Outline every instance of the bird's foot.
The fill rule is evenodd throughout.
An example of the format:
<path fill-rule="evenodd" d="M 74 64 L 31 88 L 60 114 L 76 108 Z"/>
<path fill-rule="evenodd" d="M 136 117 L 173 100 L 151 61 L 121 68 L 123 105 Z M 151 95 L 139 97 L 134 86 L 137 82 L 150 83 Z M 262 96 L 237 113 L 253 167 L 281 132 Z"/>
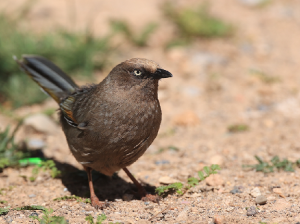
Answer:
<path fill-rule="evenodd" d="M 91 196 L 91 205 L 98 210 L 101 209 L 103 209 L 109 206 L 107 202 L 100 202 L 97 196 Z"/>
<path fill-rule="evenodd" d="M 140 199 L 143 201 L 149 201 L 154 202 L 159 204 L 160 197 L 157 195 L 146 194 L 145 196 Z"/>

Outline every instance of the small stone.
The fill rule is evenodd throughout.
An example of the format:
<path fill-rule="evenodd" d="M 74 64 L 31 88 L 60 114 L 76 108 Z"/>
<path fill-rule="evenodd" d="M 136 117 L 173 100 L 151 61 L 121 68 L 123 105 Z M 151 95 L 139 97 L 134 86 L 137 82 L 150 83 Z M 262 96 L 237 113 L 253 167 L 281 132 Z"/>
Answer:
<path fill-rule="evenodd" d="M 38 216 L 38 213 L 34 212 L 29 215 L 31 216 Z"/>
<path fill-rule="evenodd" d="M 122 202 L 124 200 L 120 199 L 115 199 L 116 202 Z"/>
<path fill-rule="evenodd" d="M 29 116 L 24 120 L 24 124 L 25 126 L 29 126 L 36 130 L 36 131 L 49 134 L 55 134 L 57 131 L 58 127 L 53 120 L 52 120 L 47 116 L 43 114 L 36 114 Z"/>
<path fill-rule="evenodd" d="M 230 193 L 234 194 L 241 193 L 242 193 L 242 192 L 239 187 L 235 186 L 234 186 L 233 190 L 230 191 Z"/>
<path fill-rule="evenodd" d="M 214 224 L 221 224 L 225 223 L 225 219 L 224 216 L 220 215 L 215 215 L 214 218 Z"/>
<path fill-rule="evenodd" d="M 201 194 L 197 193 L 193 193 L 195 194 L 185 194 L 185 197 L 188 198 L 196 198 L 201 197 Z"/>
<path fill-rule="evenodd" d="M 273 192 L 279 195 L 280 197 L 285 198 L 285 197 L 281 189 L 282 188 L 273 188 Z"/>
<path fill-rule="evenodd" d="M 122 197 L 124 201 L 131 201 L 133 199 L 133 195 L 131 194 L 124 194 L 123 197 Z"/>
<path fill-rule="evenodd" d="M 264 195 L 260 195 L 256 197 L 255 200 L 256 204 L 262 205 L 266 204 L 267 200 L 267 199 Z"/>
<path fill-rule="evenodd" d="M 184 126 L 194 126 L 200 123 L 199 117 L 195 113 L 194 111 L 188 110 L 178 115 L 173 118 L 173 123 L 174 121 L 175 125 Z"/>
<path fill-rule="evenodd" d="M 146 201 L 146 202 L 143 203 L 146 205 L 146 206 L 150 204 L 150 203 Z"/>
<path fill-rule="evenodd" d="M 39 139 L 36 139 L 32 138 L 34 139 L 29 139 L 27 142 L 27 148 L 30 149 L 34 150 L 41 149 L 45 146 L 45 142 L 43 140 Z"/>
<path fill-rule="evenodd" d="M 37 196 L 35 194 L 31 194 L 27 196 L 30 198 L 33 198 Z"/>
<path fill-rule="evenodd" d="M 153 206 L 148 206 L 144 209 L 146 210 L 153 209 L 155 207 Z"/>
<path fill-rule="evenodd" d="M 159 165 L 169 164 L 171 163 L 167 160 L 159 160 L 154 162 L 156 163 L 154 164 Z"/>
<path fill-rule="evenodd" d="M 224 180 L 220 174 L 212 174 L 214 175 L 210 175 L 208 178 L 204 179 L 206 180 L 206 184 L 210 186 L 220 186 L 224 185 Z"/>
<path fill-rule="evenodd" d="M 68 190 L 68 188 L 64 188 L 64 190 L 62 191 L 67 192 Z"/>
<path fill-rule="evenodd" d="M 250 195 L 255 198 L 259 196 L 260 194 L 261 196 L 261 193 L 258 187 L 255 187 L 255 188 L 251 190 Z"/>
<path fill-rule="evenodd" d="M 255 206 L 250 206 L 247 210 L 247 216 L 252 216 L 256 214 L 257 212 L 257 210 Z"/>
<path fill-rule="evenodd" d="M 165 185 L 172 184 L 178 182 L 179 182 L 179 180 L 172 178 L 168 176 L 164 176 L 159 178 L 159 182 L 162 184 L 167 184 Z"/>

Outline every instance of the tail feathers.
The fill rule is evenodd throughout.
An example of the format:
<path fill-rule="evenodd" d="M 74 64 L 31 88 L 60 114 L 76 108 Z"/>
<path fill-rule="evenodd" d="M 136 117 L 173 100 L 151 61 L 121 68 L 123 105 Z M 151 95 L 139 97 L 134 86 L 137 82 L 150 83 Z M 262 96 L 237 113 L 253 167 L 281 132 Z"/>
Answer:
<path fill-rule="evenodd" d="M 44 58 L 39 56 L 29 55 L 23 55 L 21 61 L 14 57 L 14 59 L 25 72 L 47 93 L 57 102 L 59 103 L 61 99 L 70 94 L 74 92 L 77 87 L 78 87 L 72 79 L 68 76 L 59 68 L 54 64 L 48 60 Z"/>

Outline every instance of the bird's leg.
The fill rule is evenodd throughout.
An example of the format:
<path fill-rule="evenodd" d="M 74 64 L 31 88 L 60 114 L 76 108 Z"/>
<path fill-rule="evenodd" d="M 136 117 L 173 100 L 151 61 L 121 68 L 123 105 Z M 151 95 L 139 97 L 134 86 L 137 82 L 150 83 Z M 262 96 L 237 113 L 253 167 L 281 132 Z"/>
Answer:
<path fill-rule="evenodd" d="M 159 203 L 159 197 L 156 195 L 154 195 L 148 194 L 144 187 L 142 186 L 130 172 L 126 167 L 124 168 L 123 169 L 130 179 L 131 179 L 138 189 L 138 193 L 143 201 L 150 201 Z"/>
<path fill-rule="evenodd" d="M 92 179 L 92 169 L 89 167 L 83 166 L 86 172 L 87 172 L 89 184 L 90 193 L 91 205 L 97 209 L 102 209 L 107 206 L 106 205 L 104 202 L 100 202 L 94 191 L 94 189 Z"/>

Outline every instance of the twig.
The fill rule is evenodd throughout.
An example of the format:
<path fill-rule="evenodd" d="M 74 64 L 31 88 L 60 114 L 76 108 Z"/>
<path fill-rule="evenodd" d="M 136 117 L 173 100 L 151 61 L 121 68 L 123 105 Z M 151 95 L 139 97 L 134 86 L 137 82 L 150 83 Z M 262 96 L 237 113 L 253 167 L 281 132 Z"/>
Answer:
<path fill-rule="evenodd" d="M 147 220 L 150 221 L 156 217 L 161 213 L 165 212 L 166 210 L 170 209 L 171 205 L 168 206 L 164 209 L 161 211 L 157 213 L 149 219 Z"/>

